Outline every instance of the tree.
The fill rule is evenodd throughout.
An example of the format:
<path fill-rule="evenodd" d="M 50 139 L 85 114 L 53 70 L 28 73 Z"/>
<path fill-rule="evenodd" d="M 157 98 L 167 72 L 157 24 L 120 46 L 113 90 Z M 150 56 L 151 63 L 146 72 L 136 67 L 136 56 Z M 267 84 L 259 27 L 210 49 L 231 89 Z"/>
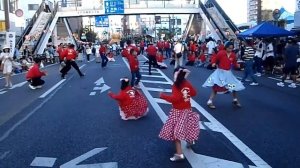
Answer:
<path fill-rule="evenodd" d="M 80 36 L 80 40 L 81 39 L 85 41 L 91 42 L 95 42 L 97 39 L 97 33 L 91 30 L 89 30 L 85 28 L 81 28 L 79 32 Z M 84 36 L 87 38 L 82 38 L 82 36 Z"/>

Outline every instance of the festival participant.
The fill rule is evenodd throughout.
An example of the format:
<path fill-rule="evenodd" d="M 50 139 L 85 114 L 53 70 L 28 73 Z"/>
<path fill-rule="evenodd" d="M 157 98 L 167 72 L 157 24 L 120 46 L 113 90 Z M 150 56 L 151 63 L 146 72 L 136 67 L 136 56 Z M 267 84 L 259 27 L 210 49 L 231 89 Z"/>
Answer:
<path fill-rule="evenodd" d="M 5 87 L 7 87 L 11 88 L 13 86 L 11 78 L 13 70 L 13 57 L 10 53 L 10 47 L 7 45 L 6 44 L 3 48 L 3 51 L 0 56 L 1 68 L 2 72 L 3 70 L 3 74 L 5 77 L 5 83 L 6 81 Z"/>
<path fill-rule="evenodd" d="M 150 43 L 147 48 L 146 50 L 148 54 L 149 66 L 149 75 L 153 75 L 151 73 L 151 68 L 152 66 L 157 68 L 158 66 L 156 58 L 157 50 L 157 48 L 151 43 Z"/>
<path fill-rule="evenodd" d="M 199 123 L 199 114 L 192 111 L 190 98 L 196 96 L 196 91 L 192 85 L 186 79 L 190 71 L 181 67 L 175 68 L 174 77 L 174 83 L 172 87 L 172 94 L 168 95 L 163 93 L 160 94 L 160 98 L 172 103 L 172 108 L 169 115 L 167 120 L 160 132 L 159 137 L 165 140 L 174 141 L 176 148 L 176 152 L 173 157 L 170 158 L 171 161 L 177 161 L 182 160 L 185 158 L 182 151 L 181 145 L 181 141 L 187 141 L 188 145 L 187 147 L 191 147 L 195 142 L 198 138 L 200 130 Z"/>
<path fill-rule="evenodd" d="M 239 67 L 235 53 L 233 51 L 233 43 L 229 42 L 228 41 L 225 45 L 225 50 L 218 52 L 217 56 L 212 58 L 212 67 L 216 67 L 216 64 L 218 64 L 218 68 L 213 72 L 205 82 L 202 87 L 212 87 L 212 92 L 207 104 L 209 108 L 213 109 L 217 108 L 213 105 L 213 100 L 218 92 L 232 92 L 233 98 L 233 104 L 238 107 L 242 107 L 237 98 L 237 91 L 242 91 L 240 90 L 246 89 L 245 88 L 241 82 L 235 77 L 231 71 L 232 66 Z"/>
<path fill-rule="evenodd" d="M 77 52 L 74 49 L 74 44 L 70 44 L 68 48 L 69 49 L 64 50 L 63 57 L 64 55 L 64 60 L 66 60 L 66 66 L 63 67 L 60 72 L 62 73 L 61 75 L 62 79 L 65 79 L 65 76 L 67 73 L 71 68 L 71 66 L 77 71 L 80 76 L 81 77 L 85 76 L 84 75 L 80 70 L 75 60 L 77 56 Z"/>
<path fill-rule="evenodd" d="M 29 86 L 30 88 L 34 90 L 34 89 L 41 88 L 43 84 L 44 86 L 45 81 L 41 79 L 42 77 L 47 75 L 48 74 L 44 71 L 41 71 L 40 69 L 41 59 L 39 58 L 34 58 L 34 62 L 35 62 L 33 66 L 33 67 L 30 68 L 26 75 L 26 80 L 30 83 Z"/>
<path fill-rule="evenodd" d="M 121 91 L 117 94 L 115 94 L 111 92 L 108 93 L 110 97 L 118 101 L 121 119 L 126 120 L 136 120 L 147 115 L 148 111 L 149 111 L 146 98 L 138 91 L 134 89 L 130 86 L 129 79 L 127 78 L 122 78 L 121 80 L 120 78 L 121 84 Z"/>
<path fill-rule="evenodd" d="M 199 56 L 198 59 L 196 67 L 201 67 L 205 65 L 206 59 L 204 52 L 201 51 Z"/>
<path fill-rule="evenodd" d="M 139 62 L 137 57 L 137 53 L 134 48 L 130 50 L 130 54 L 127 58 L 129 63 L 132 76 L 131 83 L 131 87 L 140 88 L 139 86 L 139 82 L 140 82 L 142 75 L 141 77 L 139 66 Z"/>
<path fill-rule="evenodd" d="M 99 53 L 101 57 L 102 61 L 100 62 L 102 62 L 101 67 L 104 68 L 107 66 L 108 59 L 106 55 L 107 53 L 107 46 L 105 44 L 101 44 L 101 47 L 99 49 Z"/>
<path fill-rule="evenodd" d="M 164 57 L 161 52 L 157 52 L 156 57 L 157 63 L 159 67 L 159 69 L 166 69 L 167 67 L 167 66 L 164 62 Z"/>
<path fill-rule="evenodd" d="M 190 53 L 188 57 L 188 62 L 184 65 L 189 66 L 194 66 L 196 59 L 195 52 L 190 51 Z"/>

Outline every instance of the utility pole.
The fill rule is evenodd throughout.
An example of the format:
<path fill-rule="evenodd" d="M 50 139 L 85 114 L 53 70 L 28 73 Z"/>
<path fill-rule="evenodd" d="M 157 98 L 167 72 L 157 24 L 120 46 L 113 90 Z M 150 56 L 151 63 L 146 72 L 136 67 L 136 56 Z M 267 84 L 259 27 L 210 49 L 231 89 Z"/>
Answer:
<path fill-rule="evenodd" d="M 262 21 L 262 0 L 257 0 L 257 24 L 261 23 Z"/>
<path fill-rule="evenodd" d="M 3 0 L 4 9 L 5 17 L 5 24 L 6 32 L 9 32 L 10 31 L 10 27 L 9 12 L 9 3 L 8 5 L 9 0 Z"/>

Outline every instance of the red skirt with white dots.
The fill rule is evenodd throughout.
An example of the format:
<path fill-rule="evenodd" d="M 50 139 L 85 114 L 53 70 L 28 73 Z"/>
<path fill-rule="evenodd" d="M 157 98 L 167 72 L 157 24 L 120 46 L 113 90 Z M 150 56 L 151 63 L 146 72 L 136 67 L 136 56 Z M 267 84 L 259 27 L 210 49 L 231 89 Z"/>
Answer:
<path fill-rule="evenodd" d="M 147 115 L 148 111 L 149 111 L 148 106 L 147 100 L 141 93 L 137 93 L 135 97 L 134 99 L 133 97 L 132 103 L 126 106 L 120 107 L 120 113 L 121 117 L 123 120 L 138 119 L 146 115 Z"/>
<path fill-rule="evenodd" d="M 176 140 L 183 140 L 189 142 L 191 142 L 197 140 L 199 136 L 200 131 L 199 120 L 200 122 L 200 117 L 198 113 L 192 111 L 192 109 L 188 109 L 180 110 L 172 108 L 169 115 L 167 120 L 162 129 L 160 132 L 159 137 L 165 140 L 173 141 Z"/>

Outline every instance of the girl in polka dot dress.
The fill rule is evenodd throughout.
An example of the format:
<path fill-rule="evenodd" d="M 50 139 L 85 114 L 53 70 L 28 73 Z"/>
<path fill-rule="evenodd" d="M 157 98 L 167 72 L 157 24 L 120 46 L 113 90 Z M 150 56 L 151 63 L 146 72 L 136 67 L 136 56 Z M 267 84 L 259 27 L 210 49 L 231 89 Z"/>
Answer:
<path fill-rule="evenodd" d="M 147 101 L 145 97 L 138 91 L 132 88 L 129 84 L 129 79 L 127 78 L 122 78 L 121 80 L 120 78 L 121 84 L 121 91 L 117 94 L 115 94 L 111 92 L 108 93 L 110 97 L 118 101 L 120 113 L 121 118 L 124 120 L 136 120 L 146 115 L 149 111 Z"/>
<path fill-rule="evenodd" d="M 169 115 L 167 120 L 162 129 L 159 135 L 160 138 L 170 141 L 174 141 L 176 148 L 176 152 L 173 157 L 170 158 L 171 161 L 177 161 L 182 160 L 185 158 L 182 151 L 181 144 L 182 140 L 188 142 L 188 147 L 190 147 L 198 138 L 200 130 L 199 123 L 200 118 L 198 113 L 192 111 L 191 105 L 190 98 L 196 95 L 196 91 L 192 85 L 185 79 L 190 72 L 186 69 L 182 68 L 176 68 L 174 75 L 174 83 L 172 87 L 172 94 L 168 95 L 163 93 L 160 94 L 160 98 L 166 100 L 172 104 L 172 108 Z"/>

